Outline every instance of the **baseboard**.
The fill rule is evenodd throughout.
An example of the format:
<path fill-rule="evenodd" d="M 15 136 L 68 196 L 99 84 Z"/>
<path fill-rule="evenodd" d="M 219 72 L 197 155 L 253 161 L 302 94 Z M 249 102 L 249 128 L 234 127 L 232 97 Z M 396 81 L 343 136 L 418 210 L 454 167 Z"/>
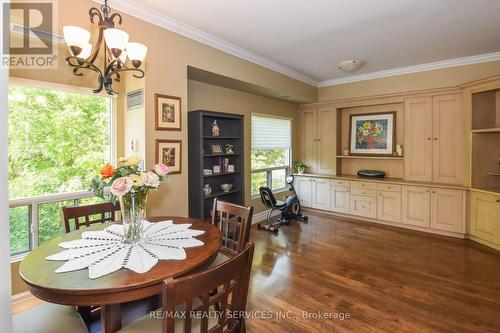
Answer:
<path fill-rule="evenodd" d="M 12 296 L 12 313 L 15 314 L 29 309 L 30 308 L 35 306 L 43 302 L 43 301 L 39 299 L 34 296 L 28 291 L 27 291 Z"/>
<path fill-rule="evenodd" d="M 266 220 L 267 218 L 267 216 L 270 210 L 267 210 L 262 212 L 254 214 L 252 220 L 252 224 L 255 224 Z M 272 214 L 271 217 L 273 217 L 281 215 L 281 213 L 279 210 L 275 210 Z"/>

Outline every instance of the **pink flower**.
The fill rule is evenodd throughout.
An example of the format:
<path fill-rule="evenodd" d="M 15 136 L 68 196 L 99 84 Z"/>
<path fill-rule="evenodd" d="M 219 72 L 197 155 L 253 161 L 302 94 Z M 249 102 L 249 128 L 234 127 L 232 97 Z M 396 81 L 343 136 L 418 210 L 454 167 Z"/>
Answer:
<path fill-rule="evenodd" d="M 130 192 L 131 189 L 133 185 L 133 181 L 131 178 L 127 177 L 122 177 L 114 180 L 111 186 L 110 190 L 113 195 L 120 197 Z"/>
<path fill-rule="evenodd" d="M 152 172 L 141 173 L 141 178 L 144 184 L 144 185 L 155 188 L 158 188 L 160 184 L 160 180 L 158 175 L 156 173 Z"/>
<path fill-rule="evenodd" d="M 170 171 L 168 167 L 164 164 L 160 163 L 161 164 L 156 164 L 154 167 L 155 172 L 160 176 L 166 176 L 169 172 Z"/>

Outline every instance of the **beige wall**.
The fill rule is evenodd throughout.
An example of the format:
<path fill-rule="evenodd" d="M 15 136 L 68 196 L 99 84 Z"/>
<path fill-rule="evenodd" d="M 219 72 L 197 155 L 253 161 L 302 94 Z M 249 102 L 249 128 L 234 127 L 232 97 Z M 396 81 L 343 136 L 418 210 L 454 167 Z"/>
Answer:
<path fill-rule="evenodd" d="M 293 147 L 296 147 L 297 130 L 296 115 L 296 105 L 287 102 L 230 89 L 220 87 L 196 81 L 188 80 L 188 111 L 201 109 L 206 110 L 240 114 L 245 116 L 244 125 L 245 132 L 244 137 L 245 146 L 244 149 L 245 162 L 244 171 L 246 188 L 245 189 L 245 204 L 254 206 L 255 212 L 260 212 L 265 210 L 259 199 L 252 200 L 250 190 L 250 166 L 251 162 L 249 158 L 251 147 L 251 117 L 252 113 L 264 114 L 291 118 L 293 126 Z"/>
<path fill-rule="evenodd" d="M 338 99 L 379 95 L 406 92 L 429 89 L 451 87 L 500 74 L 500 61 L 483 63 L 436 70 L 388 77 L 351 83 L 319 88 L 318 93 L 318 102 L 326 101 Z"/>

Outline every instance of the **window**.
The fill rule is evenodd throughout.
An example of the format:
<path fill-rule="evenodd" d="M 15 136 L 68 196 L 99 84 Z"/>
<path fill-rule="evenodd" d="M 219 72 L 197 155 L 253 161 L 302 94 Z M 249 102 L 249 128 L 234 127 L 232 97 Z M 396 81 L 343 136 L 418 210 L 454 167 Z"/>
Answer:
<path fill-rule="evenodd" d="M 9 85 L 9 131 L 8 135 L 9 201 L 10 245 L 12 254 L 25 252 L 59 234 L 63 231 L 60 209 L 63 205 L 79 204 L 79 200 L 91 196 L 87 191 L 89 180 L 103 163 L 111 161 L 112 151 L 112 99 L 108 97 L 66 92 L 56 90 Z"/>
<path fill-rule="evenodd" d="M 274 190 L 284 189 L 286 186 L 285 179 L 290 170 L 291 152 L 291 119 L 258 116 L 256 115 L 252 117 L 252 138 L 251 161 L 251 192 L 252 196 L 259 195 L 259 187 L 266 186 Z"/>

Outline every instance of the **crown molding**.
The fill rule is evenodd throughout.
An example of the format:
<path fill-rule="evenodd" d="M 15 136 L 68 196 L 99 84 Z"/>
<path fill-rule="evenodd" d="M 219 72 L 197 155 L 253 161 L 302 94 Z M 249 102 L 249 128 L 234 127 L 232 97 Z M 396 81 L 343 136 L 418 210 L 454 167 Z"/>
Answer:
<path fill-rule="evenodd" d="M 135 2 L 130 0 L 114 0 L 111 5 L 112 9 L 117 10 L 168 30 L 235 56 L 266 68 L 310 85 L 317 87 L 319 82 L 318 80 L 294 69 L 271 60 L 212 35 L 190 26 Z M 94 0 L 94 2 L 100 3 L 102 1 Z"/>
<path fill-rule="evenodd" d="M 407 74 L 427 71 L 447 68 L 468 65 L 481 63 L 500 60 L 500 52 L 491 53 L 467 57 L 452 59 L 441 61 L 417 65 L 392 69 L 356 75 L 343 78 L 320 81 L 317 87 L 325 87 L 373 79 Z"/>

